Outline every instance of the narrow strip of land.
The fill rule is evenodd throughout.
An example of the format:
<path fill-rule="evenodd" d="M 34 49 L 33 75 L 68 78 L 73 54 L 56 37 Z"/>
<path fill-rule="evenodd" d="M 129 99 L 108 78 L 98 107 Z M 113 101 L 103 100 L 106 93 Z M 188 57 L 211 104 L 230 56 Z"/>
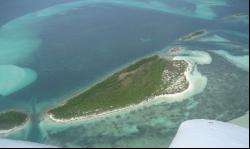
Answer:
<path fill-rule="evenodd" d="M 204 29 L 202 30 L 198 30 L 183 36 L 178 39 L 178 41 L 189 41 L 194 40 L 203 36 L 207 34 L 208 32 L 208 31 Z"/>

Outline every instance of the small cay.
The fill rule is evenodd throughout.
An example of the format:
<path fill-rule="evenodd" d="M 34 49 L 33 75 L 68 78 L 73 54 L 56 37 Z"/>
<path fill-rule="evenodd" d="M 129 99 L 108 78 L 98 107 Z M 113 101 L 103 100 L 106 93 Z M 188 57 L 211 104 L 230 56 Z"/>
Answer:
<path fill-rule="evenodd" d="M 114 74 L 103 81 L 95 85 L 89 89 L 78 95 L 73 97 L 69 100 L 63 105 L 48 111 L 48 115 L 54 120 L 65 120 L 74 118 L 79 117 L 86 117 L 92 115 L 101 114 L 110 111 L 118 109 L 123 108 L 143 102 L 155 96 L 165 94 L 173 94 L 184 91 L 188 88 L 189 84 L 185 76 L 185 71 L 187 70 L 188 64 L 186 61 L 180 60 L 176 60 L 161 58 L 158 56 L 152 56 L 141 60 Z"/>
<path fill-rule="evenodd" d="M 16 130 L 19 126 L 20 127 L 26 123 L 28 119 L 28 116 L 26 114 L 19 112 L 13 111 L 10 111 L 6 112 L 0 113 L 0 135 L 2 134 L 6 134 Z"/>
<path fill-rule="evenodd" d="M 208 31 L 204 29 L 202 30 L 198 30 L 183 36 L 178 39 L 178 41 L 189 41 L 194 40 L 207 34 L 208 32 Z"/>

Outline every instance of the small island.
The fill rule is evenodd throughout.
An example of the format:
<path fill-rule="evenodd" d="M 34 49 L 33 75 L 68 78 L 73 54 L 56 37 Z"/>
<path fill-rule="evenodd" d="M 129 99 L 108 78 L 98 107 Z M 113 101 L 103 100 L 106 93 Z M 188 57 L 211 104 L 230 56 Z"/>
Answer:
<path fill-rule="evenodd" d="M 249 12 L 239 12 L 234 14 L 233 14 L 229 16 L 227 16 L 224 18 L 225 20 L 230 22 L 234 21 L 238 22 L 238 21 L 246 23 L 249 23 Z"/>
<path fill-rule="evenodd" d="M 208 32 L 208 31 L 204 29 L 202 30 L 198 30 L 183 36 L 178 39 L 178 41 L 190 41 L 201 37 L 207 34 Z"/>
<path fill-rule="evenodd" d="M 17 128 L 21 126 L 28 120 L 28 116 L 25 113 L 13 111 L 7 111 L 9 112 L 4 112 L 0 113 L 0 134 L 5 134 L 9 133 L 13 131 Z"/>
<path fill-rule="evenodd" d="M 249 16 L 249 12 L 240 12 L 238 13 L 233 15 L 233 16 L 238 17 L 248 17 Z"/>
<path fill-rule="evenodd" d="M 141 60 L 114 74 L 109 77 L 105 80 L 97 84 L 85 91 L 71 98 L 64 104 L 48 111 L 49 118 L 53 120 L 59 122 L 80 118 L 86 118 L 86 117 L 100 114 L 108 112 L 138 104 L 158 95 L 167 94 L 173 94 L 181 92 L 188 88 L 189 84 L 185 76 L 185 72 L 188 66 L 187 62 L 183 60 L 175 60 L 163 58 L 159 57 L 161 56 L 156 55 Z"/>

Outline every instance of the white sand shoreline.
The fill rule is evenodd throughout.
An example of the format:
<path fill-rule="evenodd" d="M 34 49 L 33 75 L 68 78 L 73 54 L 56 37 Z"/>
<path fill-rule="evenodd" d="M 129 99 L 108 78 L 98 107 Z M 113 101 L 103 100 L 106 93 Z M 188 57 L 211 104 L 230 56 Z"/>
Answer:
<path fill-rule="evenodd" d="M 18 126 L 15 127 L 7 130 L 0 130 L 0 138 L 2 136 L 6 136 L 11 134 L 22 129 L 26 126 L 27 123 L 28 125 L 29 119 L 25 121 L 22 125 Z"/>
<path fill-rule="evenodd" d="M 19 127 L 15 127 L 7 130 L 0 130 L 0 136 L 8 135 L 9 134 L 18 130 L 19 129 L 21 129 Z"/>
<path fill-rule="evenodd" d="M 25 128 L 25 127 L 30 121 L 30 117 L 29 116 L 31 115 L 27 114 L 27 116 L 25 120 L 21 125 L 13 127 L 13 128 L 6 130 L 1 129 L 3 130 L 0 129 L 0 138 L 2 136 L 6 136 L 20 130 L 24 128 Z M 19 112 L 21 112 L 20 110 Z M 25 113 L 24 111 L 23 113 Z"/>
<path fill-rule="evenodd" d="M 69 123 L 75 121 L 84 121 L 96 119 L 106 117 L 112 115 L 118 114 L 121 112 L 127 112 L 140 108 L 157 104 L 164 103 L 168 103 L 179 102 L 184 100 L 196 94 L 198 94 L 204 90 L 206 86 L 207 82 L 207 78 L 199 73 L 197 69 L 196 64 L 200 64 L 202 65 L 206 64 L 210 64 L 212 60 L 209 54 L 204 52 L 205 53 L 202 53 L 198 51 L 188 51 L 190 52 L 194 55 L 201 55 L 203 56 L 203 60 L 198 60 L 191 57 L 191 58 L 179 56 L 175 56 L 174 60 L 183 60 L 188 63 L 188 66 L 184 74 L 189 84 L 188 88 L 182 92 L 181 92 L 174 94 L 165 94 L 156 96 L 152 98 L 150 98 L 138 104 L 131 105 L 126 107 L 108 111 L 97 114 L 92 114 L 92 115 L 76 117 L 69 119 L 59 119 L 55 118 L 52 114 L 46 113 L 45 119 L 48 121 L 59 123 Z M 188 52 L 185 50 L 183 50 L 183 52 Z M 74 97 L 75 95 L 71 96 Z"/>
<path fill-rule="evenodd" d="M 150 98 L 138 104 L 131 105 L 126 107 L 113 110 L 97 114 L 94 114 L 86 116 L 76 117 L 69 119 L 60 119 L 54 118 L 52 114 L 47 114 L 47 118 L 45 119 L 48 119 L 58 123 L 69 123 L 73 121 L 77 121 L 81 120 L 82 121 L 86 120 L 90 120 L 98 118 L 100 118 L 108 116 L 119 113 L 120 112 L 126 112 L 130 111 L 147 106 L 149 106 L 157 103 L 168 102 L 167 100 L 161 99 L 162 100 L 157 99 L 158 96 L 152 98 Z M 182 92 L 174 94 L 162 95 L 158 95 L 161 96 L 167 96 L 171 97 L 178 96 L 182 96 L 183 94 L 184 93 L 188 91 L 186 90 L 190 90 L 192 82 L 190 82 L 190 74 L 193 66 L 192 65 L 190 62 L 186 61 L 188 64 L 187 70 L 185 71 L 185 75 L 186 77 L 189 82 L 189 87 L 185 90 Z M 156 102 L 156 100 L 160 100 L 159 101 Z"/>

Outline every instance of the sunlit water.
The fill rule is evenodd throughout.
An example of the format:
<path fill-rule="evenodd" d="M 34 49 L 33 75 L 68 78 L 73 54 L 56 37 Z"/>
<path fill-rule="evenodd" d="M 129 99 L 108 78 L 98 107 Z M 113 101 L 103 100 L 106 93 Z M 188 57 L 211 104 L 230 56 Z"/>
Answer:
<path fill-rule="evenodd" d="M 168 146 L 175 134 L 180 123 L 186 120 L 199 118 L 226 121 L 236 118 L 249 111 L 249 71 L 249 67 L 245 64 L 249 62 L 248 25 L 246 20 L 230 19 L 226 17 L 239 12 L 249 11 L 245 1 L 213 1 L 215 8 L 204 2 L 188 0 L 184 3 L 169 1 L 156 1 L 152 3 L 133 0 L 127 2 L 108 0 L 104 4 L 97 0 L 90 1 L 86 0 L 60 5 L 55 5 L 47 9 L 36 12 L 32 12 L 22 17 L 1 24 L 0 33 L 0 66 L 15 65 L 24 69 L 28 68 L 37 74 L 37 78 L 29 81 L 29 85 L 23 83 L 15 84 L 15 79 L 8 92 L 3 90 L 5 96 L 0 96 L 0 111 L 11 109 L 16 109 L 28 112 L 31 116 L 30 122 L 21 130 L 6 137 L 10 138 L 37 142 L 64 147 L 164 147 Z M 207 78 L 207 85 L 203 92 L 183 101 L 169 104 L 163 103 L 139 109 L 134 111 L 121 113 L 101 119 L 65 124 L 50 123 L 44 120 L 44 113 L 50 108 L 59 104 L 65 96 L 73 94 L 77 90 L 86 88 L 91 85 L 132 62 L 145 56 L 160 52 L 164 53 L 172 46 L 181 46 L 191 50 L 200 50 L 208 53 L 212 58 L 211 64 L 203 65 L 198 65 L 198 71 Z M 208 30 L 210 34 L 191 42 L 175 42 L 179 37 L 190 32 L 203 28 Z M 12 73 L 4 74 L 11 69 L 5 67 L 1 72 L 0 77 L 11 80 Z M 28 75 L 24 77 L 28 80 L 33 76 Z M 3 55 L 7 53 L 9 57 Z"/>

